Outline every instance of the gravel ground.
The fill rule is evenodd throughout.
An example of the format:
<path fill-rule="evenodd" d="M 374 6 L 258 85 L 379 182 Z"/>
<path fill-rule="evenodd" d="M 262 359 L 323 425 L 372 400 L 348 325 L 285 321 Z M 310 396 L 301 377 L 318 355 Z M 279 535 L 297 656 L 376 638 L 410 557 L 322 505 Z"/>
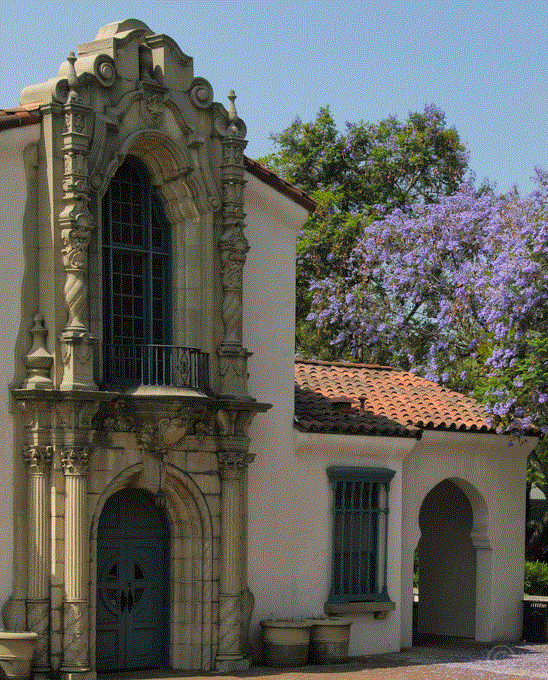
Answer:
<path fill-rule="evenodd" d="M 236 680 L 244 678 L 251 680 L 481 680 L 548 680 L 548 645 L 513 644 L 507 645 L 452 644 L 444 644 L 417 646 L 399 653 L 377 655 L 353 660 L 348 663 L 325 666 L 309 666 L 287 669 L 256 667 L 235 674 L 186 672 L 146 671 L 135 673 L 101 674 L 100 680 L 131 678 L 146 680 L 172 678 Z"/>

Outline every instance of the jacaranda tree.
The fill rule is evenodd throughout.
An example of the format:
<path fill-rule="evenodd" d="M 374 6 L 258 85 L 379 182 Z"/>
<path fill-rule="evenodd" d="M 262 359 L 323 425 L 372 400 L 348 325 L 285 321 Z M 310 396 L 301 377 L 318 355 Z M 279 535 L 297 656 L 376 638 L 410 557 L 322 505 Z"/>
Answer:
<path fill-rule="evenodd" d="M 339 356 L 352 355 L 355 359 L 394 364 L 461 391 L 469 391 L 486 404 L 498 429 L 524 433 L 532 427 L 547 433 L 548 429 L 548 175 L 538 171 L 536 191 L 522 199 L 515 190 L 501 197 L 486 189 L 476 190 L 471 182 L 463 183 L 457 192 L 434 203 L 394 209 L 375 221 L 365 221 L 343 270 L 311 282 L 312 309 L 307 319 L 319 328 L 336 330 L 331 341 Z M 541 453 L 532 459 L 534 480 L 548 492 L 548 458 Z M 540 528 L 532 540 L 540 539 Z"/>
<path fill-rule="evenodd" d="M 297 270 L 297 347 L 303 354 L 330 357 L 331 328 L 327 327 L 311 332 L 311 325 L 306 319 L 310 310 L 311 296 L 309 292 L 310 281 L 335 273 L 343 274 L 348 258 L 365 223 L 394 208 L 438 202 L 441 197 L 458 189 L 467 168 L 467 154 L 455 129 L 446 126 L 444 113 L 431 104 L 421 112 L 410 113 L 404 122 L 392 116 L 378 123 L 347 123 L 345 133 L 338 132 L 329 108 L 322 108 L 313 122 L 304 123 L 298 119 L 287 129 L 272 137 L 279 150 L 260 160 L 289 181 L 311 194 L 318 203 L 318 208 L 299 236 Z"/>

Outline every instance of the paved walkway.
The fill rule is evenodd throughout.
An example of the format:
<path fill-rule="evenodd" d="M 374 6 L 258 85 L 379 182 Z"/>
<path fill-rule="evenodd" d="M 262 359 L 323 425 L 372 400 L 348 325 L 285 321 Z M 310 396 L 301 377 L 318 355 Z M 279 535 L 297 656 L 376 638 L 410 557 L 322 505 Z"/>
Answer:
<path fill-rule="evenodd" d="M 483 645 L 471 642 L 459 641 L 458 645 L 452 641 L 418 646 L 398 653 L 377 655 L 353 660 L 349 663 L 324 666 L 309 666 L 285 669 L 262 667 L 253 667 L 248 671 L 231 674 L 186 672 L 180 673 L 161 671 L 143 671 L 139 673 L 122 673 L 100 675 L 101 680 L 110 680 L 128 678 L 146 680 L 172 678 L 222 680 L 238 680 L 243 677 L 252 680 L 476 680 L 548 680 L 548 645 L 515 644 L 511 645 Z"/>

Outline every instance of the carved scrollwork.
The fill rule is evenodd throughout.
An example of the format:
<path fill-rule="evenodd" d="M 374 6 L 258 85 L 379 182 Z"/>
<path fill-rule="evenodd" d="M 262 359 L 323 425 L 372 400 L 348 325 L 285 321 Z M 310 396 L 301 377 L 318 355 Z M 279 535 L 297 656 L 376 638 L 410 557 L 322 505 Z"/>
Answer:
<path fill-rule="evenodd" d="M 64 607 L 64 626 L 63 649 L 63 667 L 82 667 L 87 665 L 87 657 L 88 647 L 87 643 L 88 627 L 87 606 L 85 602 L 65 602 Z"/>
<path fill-rule="evenodd" d="M 47 474 L 52 458 L 53 450 L 53 446 L 28 446 L 23 452 L 23 458 L 28 467 L 29 473 L 34 474 Z"/>
<path fill-rule="evenodd" d="M 128 405 L 124 400 L 120 400 L 114 403 L 114 414 L 106 417 L 103 422 L 103 426 L 106 431 L 119 432 L 135 432 L 135 420 L 133 414 L 128 413 Z"/>
<path fill-rule="evenodd" d="M 85 476 L 89 468 L 89 460 L 90 456 L 88 447 L 74 447 L 61 450 L 61 459 L 63 470 L 66 475 L 76 475 Z"/>
<path fill-rule="evenodd" d="M 180 409 L 174 417 L 160 417 L 156 420 L 148 420 L 136 429 L 138 445 L 142 448 L 151 453 L 161 454 L 165 453 L 178 442 L 186 436 L 195 436 L 199 439 L 213 435 L 212 416 L 211 411 L 206 407 L 186 407 Z"/>
<path fill-rule="evenodd" d="M 223 450 L 217 452 L 218 461 L 221 472 L 234 471 L 244 471 L 255 458 L 255 454 L 252 454 L 247 451 L 233 450 Z"/>
<path fill-rule="evenodd" d="M 190 87 L 190 98 L 192 102 L 197 108 L 206 109 L 213 103 L 213 90 L 211 84 L 203 78 L 194 78 Z"/>
<path fill-rule="evenodd" d="M 143 98 L 140 103 L 140 114 L 143 122 L 146 127 L 155 127 L 160 124 L 165 110 L 165 103 L 162 95 L 157 94 L 153 94 Z"/>

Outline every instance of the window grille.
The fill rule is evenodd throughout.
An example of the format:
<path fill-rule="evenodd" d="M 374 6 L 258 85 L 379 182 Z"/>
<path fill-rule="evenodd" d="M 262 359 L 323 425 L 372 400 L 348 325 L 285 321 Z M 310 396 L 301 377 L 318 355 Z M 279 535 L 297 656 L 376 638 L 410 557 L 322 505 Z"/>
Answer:
<path fill-rule="evenodd" d="M 329 601 L 334 602 L 377 601 L 389 601 L 387 590 L 387 549 L 389 484 L 396 471 L 383 468 L 330 467 L 326 470 L 333 489 L 333 517 L 332 574 Z"/>

